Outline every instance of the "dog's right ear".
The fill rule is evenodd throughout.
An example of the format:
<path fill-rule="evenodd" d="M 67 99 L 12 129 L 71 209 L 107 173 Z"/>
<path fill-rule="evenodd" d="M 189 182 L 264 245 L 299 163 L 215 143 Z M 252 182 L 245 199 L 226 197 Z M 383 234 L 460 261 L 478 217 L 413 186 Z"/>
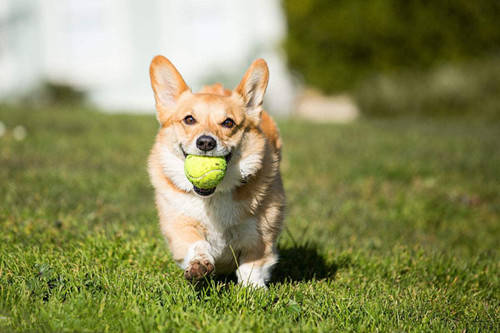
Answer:
<path fill-rule="evenodd" d="M 173 110 L 180 95 L 189 89 L 179 72 L 177 70 L 168 59 L 160 55 L 154 57 L 150 66 L 150 78 L 155 97 L 158 115 L 158 119 L 162 124 L 168 119 L 169 115 Z"/>

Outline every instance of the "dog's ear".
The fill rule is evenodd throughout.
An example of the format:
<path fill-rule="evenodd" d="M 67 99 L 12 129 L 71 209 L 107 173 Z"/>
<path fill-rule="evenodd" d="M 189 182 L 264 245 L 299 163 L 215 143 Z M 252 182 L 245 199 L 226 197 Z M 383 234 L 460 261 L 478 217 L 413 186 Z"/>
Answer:
<path fill-rule="evenodd" d="M 234 90 L 242 97 L 246 107 L 247 115 L 259 120 L 262 112 L 262 105 L 265 92 L 267 87 L 269 76 L 269 71 L 266 62 L 262 59 L 256 59 L 251 65 L 246 72 L 243 78 L 239 84 Z"/>
<path fill-rule="evenodd" d="M 181 94 L 189 89 L 182 77 L 172 63 L 166 58 L 160 55 L 154 57 L 150 66 L 150 75 L 151 83 L 154 93 L 156 102 L 156 106 L 158 114 L 158 120 L 162 123 L 167 120 L 169 113 L 173 110 L 178 99 Z"/>

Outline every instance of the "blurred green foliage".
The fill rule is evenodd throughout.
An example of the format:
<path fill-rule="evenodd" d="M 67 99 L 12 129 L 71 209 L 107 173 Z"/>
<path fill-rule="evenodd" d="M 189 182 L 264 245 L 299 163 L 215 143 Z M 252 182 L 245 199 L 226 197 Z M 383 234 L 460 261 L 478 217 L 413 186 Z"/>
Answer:
<path fill-rule="evenodd" d="M 86 92 L 70 84 L 48 81 L 42 81 L 39 85 L 18 97 L 8 100 L 9 104 L 17 105 L 34 108 L 43 108 L 53 106 L 82 106 L 88 103 L 88 97 Z"/>
<path fill-rule="evenodd" d="M 82 91 L 70 85 L 66 84 L 59 83 L 47 81 L 42 84 L 41 91 L 46 103 L 50 105 L 56 104 L 71 105 L 79 105 L 84 103 L 86 99 L 86 94 Z"/>
<path fill-rule="evenodd" d="M 287 17 L 288 33 L 285 43 L 285 48 L 290 68 L 300 74 L 306 83 L 328 93 L 338 90 L 352 88 L 361 80 L 375 73 L 390 73 L 407 69 L 417 70 L 424 69 L 443 63 L 458 62 L 494 53 L 500 50 L 500 32 L 498 19 L 500 15 L 500 0 L 456 0 L 452 1 L 404 0 L 283 0 L 283 6 Z"/>
<path fill-rule="evenodd" d="M 427 71 L 401 71 L 397 73 L 376 75 L 364 80 L 352 91 L 365 116 L 377 116 L 388 117 L 405 115 L 422 116 L 457 116 L 472 115 L 494 120 L 500 120 L 500 59 L 499 57 L 474 60 L 460 65 L 442 65 Z"/>

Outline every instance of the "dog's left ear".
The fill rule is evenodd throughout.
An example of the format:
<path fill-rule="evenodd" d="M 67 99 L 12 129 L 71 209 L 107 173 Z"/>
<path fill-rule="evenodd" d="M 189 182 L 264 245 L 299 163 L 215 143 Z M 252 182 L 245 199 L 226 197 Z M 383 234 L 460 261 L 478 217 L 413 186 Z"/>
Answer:
<path fill-rule="evenodd" d="M 265 92 L 267 87 L 269 76 L 269 71 L 266 62 L 262 59 L 257 59 L 252 63 L 239 84 L 234 90 L 242 97 L 246 107 L 246 111 L 249 116 L 259 120 L 262 112 L 262 105 Z"/>

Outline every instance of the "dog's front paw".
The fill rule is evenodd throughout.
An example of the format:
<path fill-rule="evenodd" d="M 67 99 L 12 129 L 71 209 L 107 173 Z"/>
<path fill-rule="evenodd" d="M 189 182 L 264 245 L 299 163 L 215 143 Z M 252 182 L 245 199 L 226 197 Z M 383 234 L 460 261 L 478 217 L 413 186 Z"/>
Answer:
<path fill-rule="evenodd" d="M 208 276 L 214 272 L 214 265 L 210 261 L 206 259 L 202 260 L 194 259 L 196 260 L 191 261 L 187 267 L 184 272 L 184 276 L 187 280 L 192 281 L 197 281 L 207 276 Z"/>

